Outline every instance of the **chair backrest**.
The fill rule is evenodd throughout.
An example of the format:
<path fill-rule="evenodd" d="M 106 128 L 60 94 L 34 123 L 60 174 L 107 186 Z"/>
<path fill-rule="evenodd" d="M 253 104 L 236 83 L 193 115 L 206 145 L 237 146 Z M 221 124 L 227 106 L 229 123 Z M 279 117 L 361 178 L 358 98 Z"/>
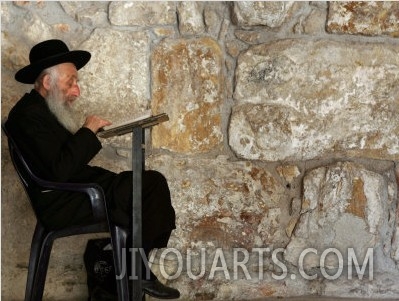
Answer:
<path fill-rule="evenodd" d="M 31 170 L 28 164 L 25 160 L 22 154 L 17 145 L 8 132 L 3 123 L 2 128 L 4 133 L 6 134 L 8 142 L 10 157 L 15 169 L 17 172 L 24 186 L 28 188 L 32 186 L 36 183 L 33 180 L 34 173 Z"/>
<path fill-rule="evenodd" d="M 2 131 L 6 134 L 8 142 L 10 156 L 14 167 L 21 181 L 26 192 L 33 209 L 34 209 L 37 219 L 38 217 L 36 210 L 35 212 L 35 207 L 32 201 L 33 192 L 40 190 L 40 186 L 38 183 L 42 180 L 34 174 L 29 165 L 24 158 L 18 146 L 8 131 L 4 123 L 2 123 Z"/>
<path fill-rule="evenodd" d="M 34 209 L 37 219 L 41 221 L 37 212 L 33 201 L 35 196 L 42 190 L 59 190 L 85 193 L 90 199 L 93 212 L 93 216 L 96 221 L 102 221 L 106 220 L 106 205 L 104 193 L 102 189 L 98 184 L 92 183 L 63 183 L 48 181 L 39 177 L 33 172 L 28 163 L 23 156 L 17 144 L 8 130 L 7 131 L 6 123 L 2 123 L 2 129 L 8 139 L 9 151 L 12 162 L 19 177 L 27 194 L 32 207 Z"/>

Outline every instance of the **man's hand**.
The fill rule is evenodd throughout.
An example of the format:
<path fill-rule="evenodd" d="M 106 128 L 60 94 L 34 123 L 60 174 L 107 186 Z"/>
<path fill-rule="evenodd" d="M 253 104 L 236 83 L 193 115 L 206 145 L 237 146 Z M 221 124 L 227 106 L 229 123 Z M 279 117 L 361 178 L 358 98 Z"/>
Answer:
<path fill-rule="evenodd" d="M 89 128 L 92 132 L 96 134 L 102 127 L 107 126 L 112 124 L 110 121 L 103 119 L 95 115 L 90 115 L 88 116 L 87 116 L 84 125 L 83 123 L 83 127 Z"/>

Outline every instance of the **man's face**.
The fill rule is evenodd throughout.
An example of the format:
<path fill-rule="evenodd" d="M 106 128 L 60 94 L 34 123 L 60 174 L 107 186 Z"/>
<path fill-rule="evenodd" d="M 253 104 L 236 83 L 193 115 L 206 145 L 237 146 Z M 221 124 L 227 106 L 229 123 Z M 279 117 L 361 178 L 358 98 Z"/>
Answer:
<path fill-rule="evenodd" d="M 72 107 L 73 102 L 80 96 L 80 90 L 78 84 L 78 79 L 76 67 L 71 63 L 64 63 L 57 66 L 57 76 L 51 81 L 47 96 L 45 98 L 50 110 L 56 117 L 61 124 L 72 133 L 76 132 L 79 129 L 77 113 Z"/>
<path fill-rule="evenodd" d="M 80 89 L 78 83 L 78 73 L 76 68 L 74 64 L 70 63 L 65 63 L 58 65 L 59 77 L 56 85 L 59 91 L 63 97 L 65 104 L 71 106 L 74 101 L 80 96 Z"/>

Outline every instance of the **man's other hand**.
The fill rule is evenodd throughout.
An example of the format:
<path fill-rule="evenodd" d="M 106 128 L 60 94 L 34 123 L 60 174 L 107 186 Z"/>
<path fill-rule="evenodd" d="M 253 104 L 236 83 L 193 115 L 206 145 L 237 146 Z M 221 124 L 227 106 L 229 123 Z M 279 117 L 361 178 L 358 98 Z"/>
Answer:
<path fill-rule="evenodd" d="M 105 126 L 111 125 L 112 124 L 111 122 L 100 117 L 95 115 L 89 115 L 90 116 L 87 116 L 84 125 L 83 123 L 83 127 L 89 128 L 92 132 L 96 134 L 99 130 Z"/>

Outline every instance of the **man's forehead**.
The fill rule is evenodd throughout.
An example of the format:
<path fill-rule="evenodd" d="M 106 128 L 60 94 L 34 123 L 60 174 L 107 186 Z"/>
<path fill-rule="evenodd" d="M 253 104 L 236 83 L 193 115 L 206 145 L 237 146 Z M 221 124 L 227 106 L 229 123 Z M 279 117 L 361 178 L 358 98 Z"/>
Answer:
<path fill-rule="evenodd" d="M 60 68 L 65 69 L 69 69 L 77 71 L 77 69 L 75 65 L 71 62 L 63 62 L 65 63 L 61 63 L 57 65 Z"/>
<path fill-rule="evenodd" d="M 75 65 L 73 63 L 65 62 L 67 63 L 62 63 L 58 65 L 57 66 L 59 71 L 64 75 L 69 76 L 73 76 L 77 77 L 78 73 L 78 72 Z"/>

